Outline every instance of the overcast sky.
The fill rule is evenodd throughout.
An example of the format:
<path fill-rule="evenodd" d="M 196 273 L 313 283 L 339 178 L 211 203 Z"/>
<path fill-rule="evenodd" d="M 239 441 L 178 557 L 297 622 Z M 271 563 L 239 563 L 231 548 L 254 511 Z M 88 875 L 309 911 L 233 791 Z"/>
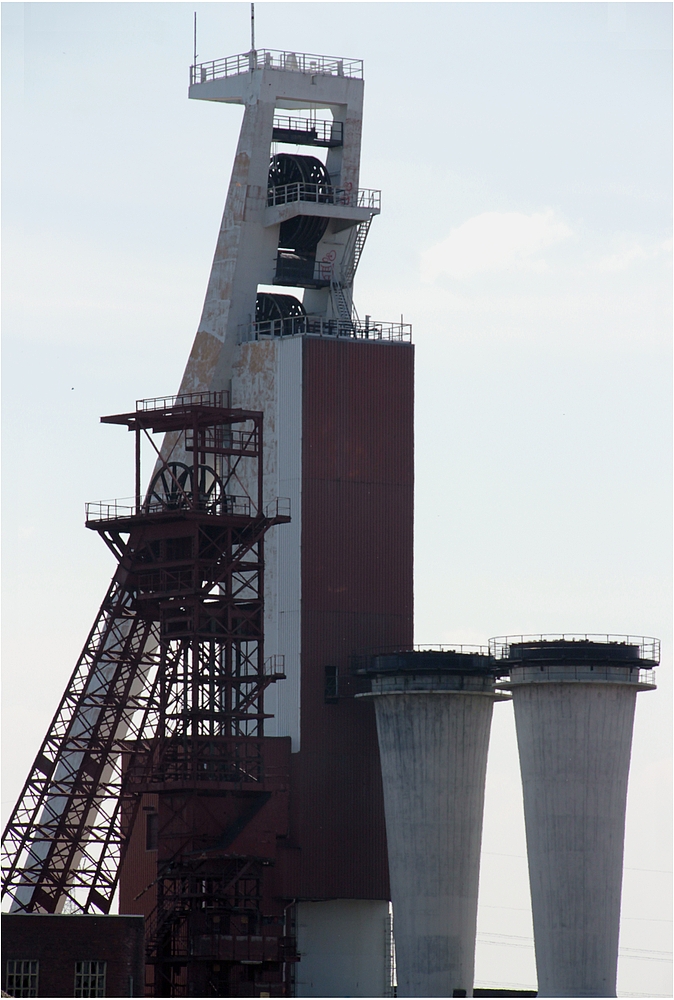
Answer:
<path fill-rule="evenodd" d="M 671 759 L 670 370 L 671 236 L 671 4 L 257 3 L 257 45 L 365 59 L 366 94 L 361 184 L 382 189 L 382 213 L 372 228 L 358 273 L 355 298 L 361 315 L 412 322 L 417 349 L 416 642 L 485 642 L 492 635 L 526 632 L 605 632 L 655 635 L 665 640 L 658 692 L 639 695 L 628 809 L 619 992 L 635 996 L 671 996 Z M 241 117 L 241 109 L 187 100 L 193 10 L 197 7 L 201 61 L 249 49 L 248 3 L 4 3 L 3 7 L 4 461 L 4 814 L 12 808 L 110 580 L 113 562 L 98 537 L 83 527 L 84 501 L 132 494 L 132 454 L 127 436 L 97 418 L 177 389 L 199 318 Z M 511 707 L 497 706 L 490 754 L 475 982 L 530 987 L 535 979 L 520 783 Z"/>

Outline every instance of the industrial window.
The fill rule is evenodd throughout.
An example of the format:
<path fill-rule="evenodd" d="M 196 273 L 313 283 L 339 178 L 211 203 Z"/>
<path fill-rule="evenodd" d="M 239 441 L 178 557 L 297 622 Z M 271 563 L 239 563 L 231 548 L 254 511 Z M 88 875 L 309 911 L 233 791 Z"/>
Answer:
<path fill-rule="evenodd" d="M 324 667 L 325 673 L 324 699 L 326 703 L 338 703 L 338 671 L 336 666 L 329 665 Z"/>
<path fill-rule="evenodd" d="M 104 997 L 106 981 L 106 961 L 80 961 L 75 963 L 75 976 L 74 997 Z"/>
<path fill-rule="evenodd" d="M 146 815 L 146 851 L 153 851 L 158 849 L 158 813 L 154 812 L 148 812 Z"/>
<path fill-rule="evenodd" d="M 6 993 L 14 997 L 38 997 L 38 984 L 39 962 L 35 960 L 8 960 L 6 971 Z"/>

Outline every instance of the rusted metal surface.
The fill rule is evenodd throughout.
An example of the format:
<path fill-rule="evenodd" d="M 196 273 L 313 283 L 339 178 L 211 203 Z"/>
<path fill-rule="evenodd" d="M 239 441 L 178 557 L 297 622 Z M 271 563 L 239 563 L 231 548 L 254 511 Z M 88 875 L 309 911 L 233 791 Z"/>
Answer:
<path fill-rule="evenodd" d="M 142 402 L 134 412 L 104 418 L 141 434 L 170 431 L 175 435 L 181 461 L 164 454 L 144 498 L 131 505 L 98 505 L 86 525 L 99 532 L 120 562 L 119 572 L 75 676 L 4 838 L 11 866 L 6 888 L 16 907 L 29 912 L 56 912 L 66 900 L 84 912 L 108 911 L 117 883 L 120 861 L 130 842 L 155 854 L 153 865 L 144 864 L 146 883 L 134 893 L 147 917 L 146 940 L 153 990 L 160 995 L 259 995 L 260 990 L 283 996 L 294 951 L 285 929 L 285 912 L 271 875 L 277 837 L 288 836 L 288 740 L 264 740 L 264 689 L 283 676 L 281 657 L 264 658 L 264 535 L 272 525 L 289 522 L 279 503 L 262 503 L 263 414 L 224 407 L 221 392 Z M 250 969 L 260 953 L 264 968 L 251 976 Z"/>
<path fill-rule="evenodd" d="M 380 770 L 375 721 L 371 707 L 350 697 L 349 657 L 356 649 L 412 642 L 413 572 L 413 348 L 409 345 L 330 342 L 307 338 L 303 340 L 302 501 L 302 611 L 301 750 L 292 758 L 291 841 L 300 851 L 285 851 L 285 893 L 292 898 L 389 898 L 387 855 Z M 325 667 L 328 663 L 338 666 L 340 696 L 337 704 L 325 704 Z"/>

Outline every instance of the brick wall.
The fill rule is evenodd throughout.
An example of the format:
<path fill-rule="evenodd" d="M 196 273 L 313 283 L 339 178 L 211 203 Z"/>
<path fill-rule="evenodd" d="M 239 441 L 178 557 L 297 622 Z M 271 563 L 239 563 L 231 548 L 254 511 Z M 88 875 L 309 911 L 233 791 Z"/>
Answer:
<path fill-rule="evenodd" d="M 2 913 L 2 988 L 6 990 L 7 962 L 13 959 L 39 961 L 38 997 L 74 997 L 75 963 L 79 961 L 106 961 L 106 997 L 144 996 L 144 919 L 139 916 L 8 914 Z"/>

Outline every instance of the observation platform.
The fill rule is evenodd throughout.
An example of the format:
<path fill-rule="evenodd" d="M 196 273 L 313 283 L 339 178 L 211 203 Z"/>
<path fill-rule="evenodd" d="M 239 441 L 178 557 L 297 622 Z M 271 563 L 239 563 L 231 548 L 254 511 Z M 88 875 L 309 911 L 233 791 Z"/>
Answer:
<path fill-rule="evenodd" d="M 381 191 L 376 189 L 358 189 L 350 191 L 345 188 L 306 182 L 297 182 L 268 188 L 267 207 L 264 213 L 264 227 L 273 226 L 300 215 L 325 218 L 344 222 L 346 226 L 366 222 L 381 212 Z"/>
<path fill-rule="evenodd" d="M 271 49 L 258 49 L 190 66 L 189 98 L 225 103 L 244 104 L 258 94 L 262 79 L 277 93 L 276 107 L 296 111 L 301 108 L 332 107 L 336 105 L 348 105 L 355 92 L 363 93 L 363 60 L 324 55 Z"/>
<path fill-rule="evenodd" d="M 363 80 L 363 60 L 273 49 L 257 49 L 223 58 L 190 66 L 190 86 L 250 73 L 257 69 L 271 69 L 314 76 L 330 76 Z"/>
<path fill-rule="evenodd" d="M 328 319 L 322 316 L 302 315 L 253 323 L 239 328 L 239 343 L 282 336 L 305 336 L 335 339 L 352 339 L 386 343 L 411 343 L 412 333 L 412 324 L 373 321 L 367 316 L 365 321 Z"/>

